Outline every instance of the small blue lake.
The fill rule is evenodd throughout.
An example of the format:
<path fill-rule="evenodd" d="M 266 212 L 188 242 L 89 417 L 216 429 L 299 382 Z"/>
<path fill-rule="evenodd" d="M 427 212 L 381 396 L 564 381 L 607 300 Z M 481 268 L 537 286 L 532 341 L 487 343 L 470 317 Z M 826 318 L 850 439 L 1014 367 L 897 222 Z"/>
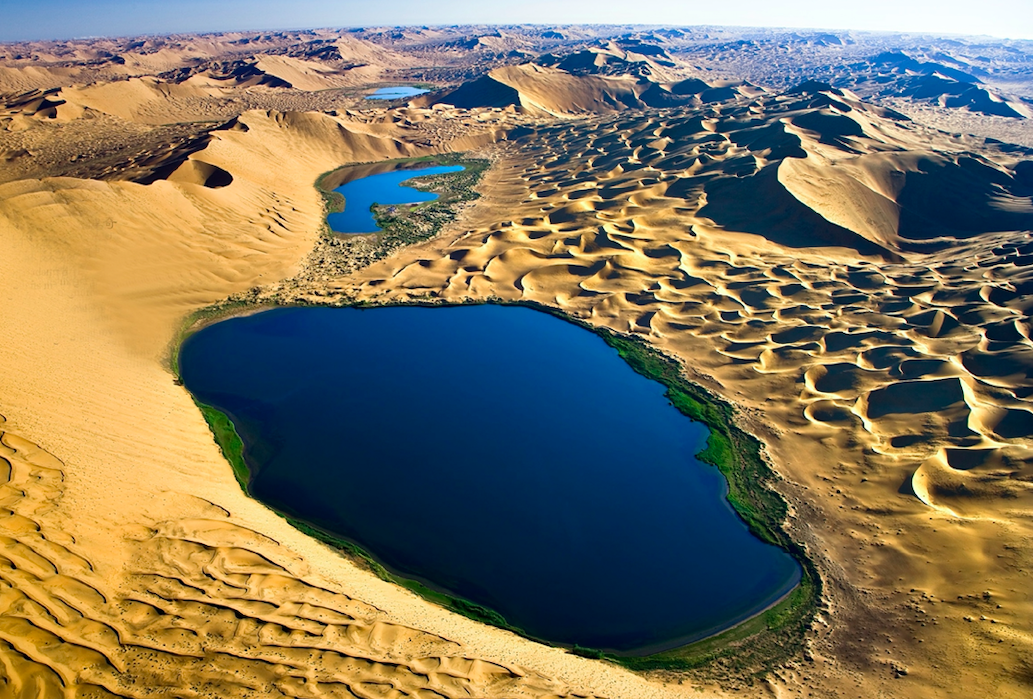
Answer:
<path fill-rule="evenodd" d="M 761 611 L 796 586 L 801 570 L 788 554 L 755 538 L 726 502 L 726 482 L 716 469 L 695 459 L 709 433 L 668 404 L 662 385 L 638 375 L 597 334 L 529 308 L 486 305 L 445 308 L 286 308 L 220 322 L 197 332 L 183 344 L 179 357 L 183 383 L 199 400 L 228 413 L 242 436 L 251 473 L 250 494 L 274 509 L 360 545 L 390 570 L 495 610 L 530 635 L 550 641 L 641 654 L 675 647 L 718 631 Z"/>
<path fill-rule="evenodd" d="M 400 86 L 396 87 L 390 87 L 380 88 L 364 98 L 370 100 L 392 100 L 415 96 L 429 92 L 429 90 L 406 86 Z"/>
<path fill-rule="evenodd" d="M 464 170 L 464 166 L 429 166 L 419 169 L 402 169 L 370 175 L 349 182 L 333 190 L 344 196 L 345 206 L 343 212 L 328 214 L 327 221 L 332 231 L 340 233 L 374 233 L 382 230 L 377 226 L 370 209 L 373 204 L 392 205 L 401 205 L 432 201 L 438 198 L 437 194 L 426 192 L 410 187 L 402 186 L 402 183 L 415 177 L 448 173 Z"/>

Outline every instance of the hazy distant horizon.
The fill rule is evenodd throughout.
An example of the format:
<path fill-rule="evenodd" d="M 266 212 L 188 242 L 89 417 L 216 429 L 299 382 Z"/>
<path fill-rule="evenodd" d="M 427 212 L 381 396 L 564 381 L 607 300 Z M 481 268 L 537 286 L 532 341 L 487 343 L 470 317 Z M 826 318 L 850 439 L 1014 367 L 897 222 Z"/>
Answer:
<path fill-rule="evenodd" d="M 217 3 L 204 0 L 37 0 L 5 6 L 0 42 L 221 32 L 284 31 L 326 28 L 528 24 L 537 25 L 620 25 L 711 26 L 826 31 L 862 31 L 1033 40 L 1033 11 L 1028 0 L 982 0 L 978 5 L 960 0 L 933 2 L 926 0 L 869 0 L 864 15 L 825 0 L 801 0 L 778 4 L 763 0 L 741 0 L 733 7 L 720 4 L 655 0 L 649 4 L 607 3 L 596 0 L 572 0 L 561 4 L 548 0 L 532 0 L 511 6 L 463 0 L 444 0 L 436 4 L 406 0 L 384 3 L 332 2 L 328 0 L 227 0 Z"/>

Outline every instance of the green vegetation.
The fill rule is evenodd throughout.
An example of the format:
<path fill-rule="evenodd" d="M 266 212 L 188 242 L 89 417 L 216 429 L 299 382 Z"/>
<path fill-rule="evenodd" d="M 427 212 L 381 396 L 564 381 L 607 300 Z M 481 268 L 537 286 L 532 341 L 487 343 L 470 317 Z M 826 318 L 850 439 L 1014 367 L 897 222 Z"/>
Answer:
<path fill-rule="evenodd" d="M 476 200 L 480 196 L 474 189 L 489 164 L 486 160 L 469 160 L 451 155 L 435 157 L 431 162 L 437 165 L 462 165 L 465 169 L 461 171 L 421 177 L 416 171 L 413 179 L 404 183 L 420 191 L 436 193 L 439 197 L 433 201 L 406 205 L 374 205 L 372 209 L 374 219 L 383 232 L 378 234 L 383 245 L 390 250 L 432 238 L 446 225 L 455 219 L 459 210 L 458 203 Z"/>
<path fill-rule="evenodd" d="M 345 205 L 345 198 L 341 193 L 334 191 L 326 191 L 320 190 L 324 200 L 325 210 L 327 214 L 338 213 L 343 212 Z"/>
<path fill-rule="evenodd" d="M 708 426 L 710 433 L 706 447 L 697 458 L 717 467 L 727 479 L 729 488 L 727 498 L 754 535 L 767 542 L 785 547 L 786 538 L 778 526 L 786 516 L 786 504 L 779 495 L 765 485 L 775 477 L 761 456 L 759 442 L 734 425 L 731 406 L 719 402 L 700 388 L 683 379 L 677 363 L 648 348 L 639 341 L 605 332 L 603 337 L 635 371 L 668 387 L 666 396 L 681 413 Z"/>
<path fill-rule="evenodd" d="M 420 175 L 418 170 L 412 170 L 412 179 L 407 184 L 421 190 L 435 193 L 439 197 L 435 201 L 404 205 L 373 205 L 371 214 L 382 231 L 368 234 L 335 233 L 324 221 L 322 234 L 306 264 L 306 268 L 294 281 L 299 283 L 323 280 L 351 272 L 385 258 L 399 248 L 433 238 L 459 215 L 465 204 L 480 197 L 475 187 L 489 165 L 489 161 L 468 158 L 461 154 L 438 155 L 387 161 L 375 165 L 462 165 L 465 170 L 438 175 Z M 346 203 L 343 196 L 333 190 L 344 171 L 367 164 L 352 164 L 323 174 L 315 181 L 324 201 L 326 215 L 342 211 Z"/>
<path fill-rule="evenodd" d="M 250 471 L 243 457 L 244 446 L 242 440 L 230 418 L 224 413 L 213 407 L 195 400 L 195 403 L 201 411 L 211 430 L 216 441 L 230 465 L 237 481 L 243 490 L 247 493 L 250 476 Z"/>
<path fill-rule="evenodd" d="M 250 470 L 244 458 L 244 444 L 231 419 L 226 414 L 214 407 L 203 403 L 194 398 L 194 401 L 208 425 L 216 442 L 230 466 L 238 483 L 244 492 L 248 494 L 248 486 L 250 479 Z M 246 301 L 230 301 L 204 308 L 188 316 L 181 325 L 167 353 L 167 362 L 177 385 L 182 385 L 179 363 L 179 352 L 183 343 L 190 334 L 211 323 L 231 316 L 245 310 L 255 310 L 257 305 Z"/>
<path fill-rule="evenodd" d="M 706 447 L 697 457 L 719 469 L 728 482 L 728 501 L 757 538 L 787 550 L 801 564 L 802 576 L 799 585 L 788 595 L 770 609 L 722 633 L 682 647 L 644 657 L 605 657 L 630 669 L 639 671 L 654 670 L 682 671 L 702 669 L 705 675 L 762 675 L 786 658 L 803 650 L 804 635 L 814 616 L 820 596 L 820 577 L 802 547 L 791 539 L 781 527 L 787 512 L 786 502 L 769 486 L 776 477 L 761 455 L 760 443 L 735 425 L 732 407 L 684 378 L 680 366 L 640 340 L 578 323 L 601 335 L 635 371 L 667 386 L 667 399 L 683 414 L 706 425 L 711 430 Z"/>

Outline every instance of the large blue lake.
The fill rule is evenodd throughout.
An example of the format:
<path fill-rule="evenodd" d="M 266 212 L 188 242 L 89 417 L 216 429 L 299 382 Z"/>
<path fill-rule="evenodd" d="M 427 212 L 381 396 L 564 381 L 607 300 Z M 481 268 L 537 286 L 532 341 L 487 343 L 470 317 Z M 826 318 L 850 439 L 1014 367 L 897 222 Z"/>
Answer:
<path fill-rule="evenodd" d="M 242 435 L 252 475 L 250 494 L 273 508 L 359 544 L 392 571 L 494 609 L 530 635 L 546 640 L 642 654 L 681 645 L 743 620 L 777 600 L 799 581 L 799 567 L 786 553 L 755 538 L 727 504 L 723 476 L 693 457 L 704 447 L 707 429 L 678 413 L 664 397 L 664 387 L 635 373 L 598 335 L 527 307 L 488 306 L 443 308 L 397 307 L 365 310 L 321 308 L 279 309 L 213 324 L 187 339 L 179 355 L 183 382 L 198 399 L 228 412 Z"/>
<path fill-rule="evenodd" d="M 353 180 L 333 190 L 343 195 L 345 199 L 344 211 L 328 215 L 327 222 L 332 230 L 341 233 L 373 233 L 382 231 L 377 225 L 370 209 L 373 204 L 394 205 L 417 203 L 431 201 L 438 198 L 437 194 L 426 192 L 410 187 L 401 186 L 401 183 L 418 176 L 436 175 L 463 170 L 463 166 L 429 166 L 418 169 L 402 169 L 371 175 Z"/>

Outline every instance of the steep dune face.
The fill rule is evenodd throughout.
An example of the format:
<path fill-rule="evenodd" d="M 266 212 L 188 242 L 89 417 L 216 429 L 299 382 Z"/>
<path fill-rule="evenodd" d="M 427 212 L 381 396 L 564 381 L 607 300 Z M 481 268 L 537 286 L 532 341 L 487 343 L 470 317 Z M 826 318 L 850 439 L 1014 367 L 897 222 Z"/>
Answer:
<path fill-rule="evenodd" d="M 742 420 L 764 439 L 795 512 L 788 525 L 818 561 L 828 584 L 829 627 L 815 633 L 812 651 L 837 663 L 806 681 L 790 670 L 777 673 L 774 686 L 806 684 L 819 696 L 845 690 L 913 696 L 1023 696 L 1030 689 L 1021 664 L 1033 647 L 1033 600 L 1022 580 L 1027 566 L 1033 454 L 1030 254 L 1033 250 L 1028 186 L 1013 155 L 1003 152 L 966 155 L 962 143 L 865 106 L 847 94 L 812 88 L 716 112 L 601 118 L 543 128 L 510 149 L 485 198 L 451 238 L 418 246 L 328 286 L 342 297 L 387 301 L 412 299 L 531 301 L 559 308 L 591 323 L 634 334 L 679 358 L 696 379 L 742 407 Z"/>
<path fill-rule="evenodd" d="M 462 109 L 468 109 L 480 107 L 491 108 L 502 108 L 521 104 L 521 97 L 519 91 L 512 86 L 491 75 L 485 75 L 462 85 L 456 89 L 447 93 L 440 101 Z M 417 103 L 438 103 L 438 101 L 422 100 L 413 100 Z"/>
<path fill-rule="evenodd" d="M 638 103 L 638 94 L 645 89 L 636 79 L 628 76 L 618 77 L 588 75 L 576 76 L 560 69 L 530 63 L 499 68 L 452 91 L 431 99 L 414 101 L 429 104 L 442 103 L 464 108 L 518 106 L 531 115 L 551 116 L 590 112 L 599 113 L 618 111 Z"/>
<path fill-rule="evenodd" d="M 849 248 L 862 255 L 883 256 L 889 259 L 900 259 L 884 245 L 855 230 L 857 218 L 847 215 L 837 217 L 838 212 L 823 211 L 825 207 L 812 205 L 816 198 L 823 204 L 831 199 L 838 210 L 840 198 L 800 197 L 786 181 L 813 182 L 816 173 L 808 172 L 804 177 L 794 177 L 798 170 L 791 166 L 799 161 L 788 159 L 780 166 L 769 165 L 757 173 L 738 178 L 722 178 L 706 186 L 706 204 L 698 213 L 725 229 L 755 233 L 770 241 L 789 248 L 802 248 L 823 246 Z M 856 181 L 844 178 L 849 184 L 839 184 L 836 196 L 850 196 L 863 212 L 863 220 L 867 223 L 879 202 L 858 196 L 864 188 L 850 186 Z M 742 204 L 747 201 L 751 202 L 748 207 Z"/>
<path fill-rule="evenodd" d="M 846 162 L 823 164 L 817 159 L 786 159 L 779 168 L 779 178 L 789 192 L 813 210 L 872 241 L 896 250 L 917 252 L 941 250 L 984 233 L 1033 229 L 1033 208 L 1014 172 L 978 157 L 913 151 L 906 153 L 880 153 L 861 156 Z"/>
<path fill-rule="evenodd" d="M 408 155 L 413 151 L 396 139 L 353 132 L 343 123 L 325 115 L 253 112 L 240 117 L 238 129 L 214 132 L 209 142 L 164 179 L 146 185 L 123 181 L 101 182 L 66 179 L 10 182 L 0 193 L 0 218 L 8 235 L 21 234 L 40 241 L 79 272 L 86 270 L 98 292 L 111 306 L 112 321 L 125 329 L 131 342 L 152 353 L 160 352 L 169 332 L 186 308 L 196 303 L 213 302 L 255 283 L 234 268 L 252 268 L 259 258 L 267 268 L 258 273 L 275 277 L 288 276 L 311 245 L 320 226 L 318 197 L 307 173 L 332 169 L 339 161 L 372 160 Z M 280 162 L 285 149 L 293 153 L 289 164 Z M 195 241 L 188 246 L 181 245 L 185 235 Z"/>

